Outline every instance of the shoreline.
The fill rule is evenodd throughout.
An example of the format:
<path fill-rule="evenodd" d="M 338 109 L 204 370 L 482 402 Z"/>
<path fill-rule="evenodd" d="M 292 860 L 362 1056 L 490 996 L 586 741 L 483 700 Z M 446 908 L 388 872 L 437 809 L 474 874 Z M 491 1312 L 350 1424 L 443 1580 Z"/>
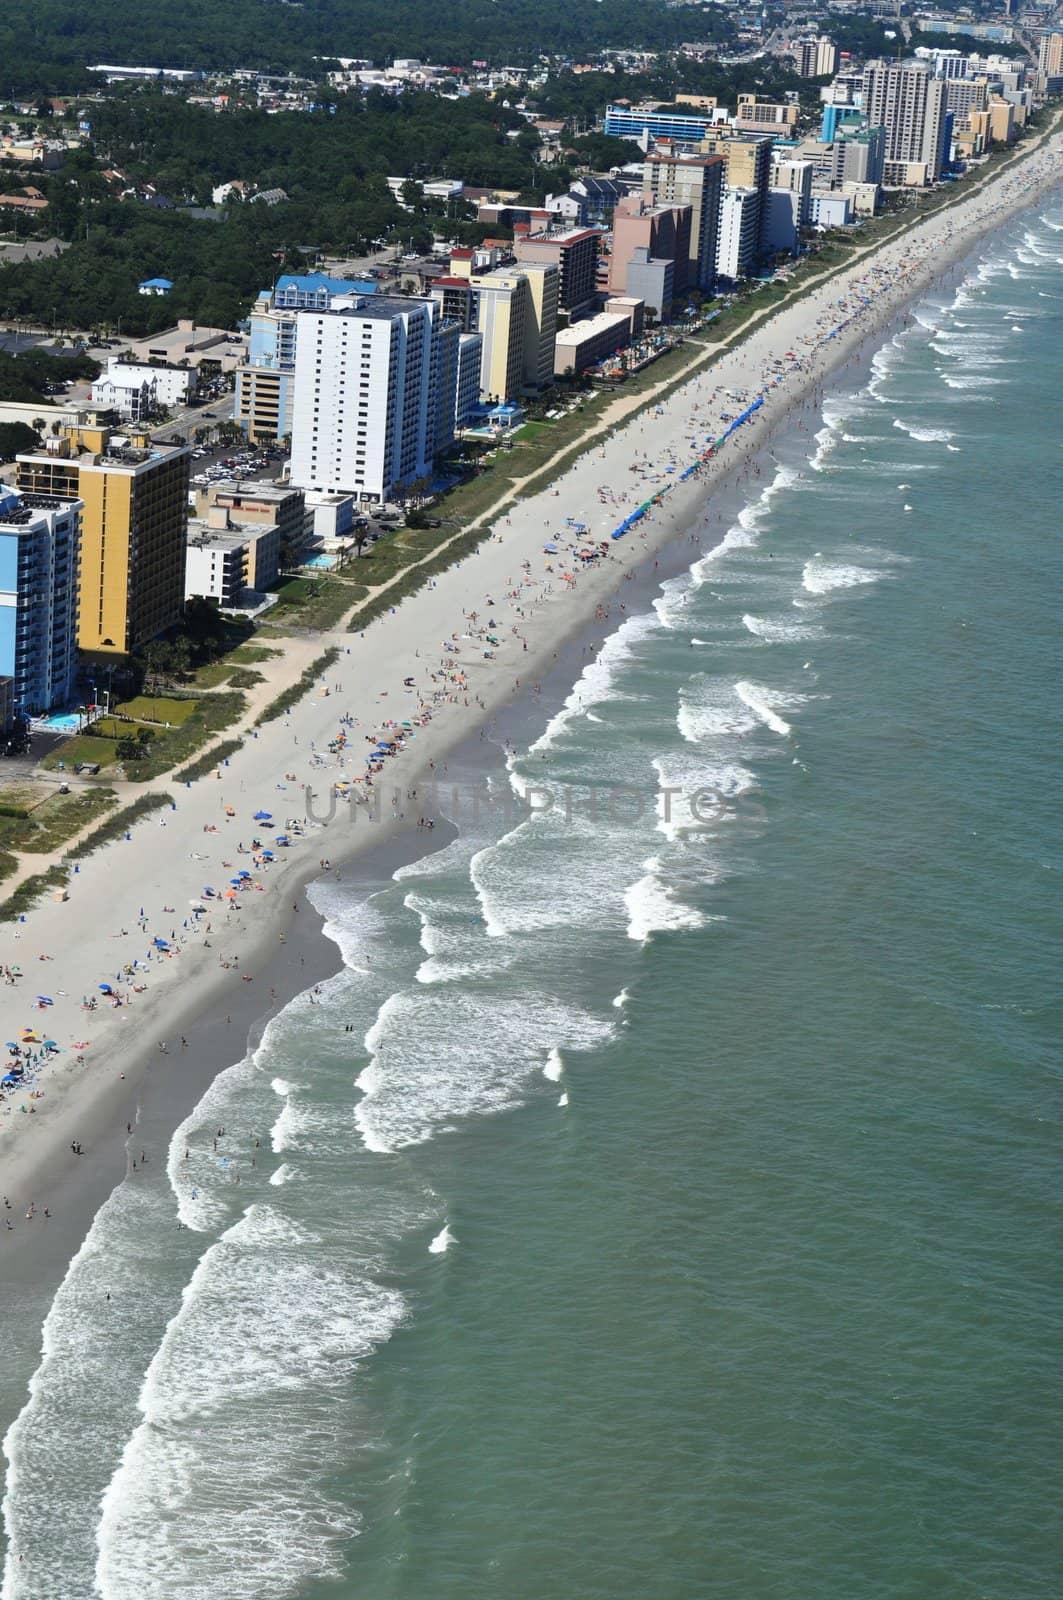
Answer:
<path fill-rule="evenodd" d="M 304 892 L 321 870 L 312 848 L 328 846 L 346 877 L 353 866 L 361 884 L 387 880 L 398 864 L 441 847 L 447 838 L 415 831 L 415 792 L 432 766 L 515 709 L 520 717 L 551 702 L 527 693 L 529 678 L 570 677 L 579 638 L 612 632 L 616 620 L 595 620 L 633 576 L 632 600 L 667 576 L 650 562 L 669 545 L 679 554 L 681 533 L 719 497 L 748 493 L 741 483 L 760 455 L 834 377 L 916 299 L 953 270 L 995 230 L 1041 199 L 1037 186 L 961 230 L 947 229 L 949 249 L 909 270 L 828 348 L 823 341 L 791 389 L 781 383 L 729 452 L 683 485 L 569 589 L 543 578 L 524 596 L 520 558 L 533 561 L 559 515 L 548 490 L 515 505 L 504 529 L 402 604 L 398 616 L 417 624 L 412 631 L 383 617 L 363 632 L 321 637 L 345 650 L 328 675 L 360 676 L 359 686 L 310 696 L 247 743 L 220 779 L 208 776 L 180 793 L 178 815 L 148 820 L 83 864 L 65 905 L 49 901 L 0 934 L 0 962 L 24 967 L 21 989 L 0 989 L 8 1038 L 37 1018 L 29 991 L 45 981 L 58 992 L 48 1022 L 65 1051 L 47 1067 L 33 1123 L 17 1109 L 26 1091 L 0 1108 L 0 1189 L 11 1195 L 19 1225 L 8 1252 L 9 1283 L 51 1274 L 60 1254 L 68 1262 L 99 1205 L 128 1169 L 126 1123 L 133 1124 L 132 1143 L 158 1119 L 175 1127 L 219 1072 L 245 1056 L 249 1040 L 289 999 L 342 964 Z M 528 643 L 508 664 L 486 668 L 462 642 L 466 693 L 449 681 L 432 717 L 384 776 L 403 784 L 380 824 L 342 828 L 342 810 L 262 876 L 263 896 L 252 912 L 228 912 L 210 951 L 190 933 L 175 961 L 181 981 L 158 981 L 129 1008 L 86 1022 L 76 996 L 115 959 L 101 948 L 99 911 L 126 897 L 113 916 L 131 927 L 137 902 L 172 907 L 175 929 L 191 880 L 219 878 L 220 868 L 193 848 L 228 799 L 241 835 L 252 828 L 252 806 L 274 803 L 278 775 L 304 758 L 306 739 L 329 735 L 340 711 L 358 710 L 358 732 L 398 720 L 405 667 L 424 672 L 417 641 L 434 659 L 439 629 L 452 634 L 468 604 L 480 605 L 518 578 L 515 611 Z M 796 336 L 790 328 L 844 290 L 845 273 L 766 321 L 738 345 L 699 365 L 666 403 L 672 411 L 658 431 L 673 454 L 691 429 L 675 414 L 709 402 L 703 386 L 756 378 L 759 346 Z M 637 414 L 565 472 L 592 490 L 608 445 L 634 453 L 631 431 L 645 448 L 655 418 Z M 942 230 L 967 204 L 984 207 L 993 183 L 859 262 L 852 275 L 863 279 L 882 255 L 910 245 L 920 229 Z M 589 500 L 596 540 L 616 508 L 595 492 Z M 24 1227 L 21 1216 L 31 1198 L 55 1211 L 50 1223 Z M 141 949 L 166 920 L 153 910 L 142 933 L 121 935 Z M 331 790 L 337 769 L 311 763 L 307 779 Z M 77 1069 L 68 1039 L 91 1035 L 84 1066 Z M 220 940 L 239 957 L 240 974 L 213 956 Z M 1041 177 L 1043 191 L 1063 180 L 1056 134 L 1055 171 Z M 196 1067 L 176 1081 L 177 1062 L 194 1058 Z M 82 1158 L 68 1152 L 72 1137 L 89 1146 Z M 167 1072 L 159 1072 L 159 1040 L 167 1042 Z M 182 1031 L 189 1040 L 188 1056 L 174 1046 Z M 297 759 L 289 748 L 302 734 L 305 746 Z M 471 716 L 448 714 L 462 699 Z M 51 959 L 39 970 L 34 957 L 44 951 Z M 299 810 L 295 791 L 283 809 Z M 1029 160 L 1052 154 L 1044 145 Z"/>

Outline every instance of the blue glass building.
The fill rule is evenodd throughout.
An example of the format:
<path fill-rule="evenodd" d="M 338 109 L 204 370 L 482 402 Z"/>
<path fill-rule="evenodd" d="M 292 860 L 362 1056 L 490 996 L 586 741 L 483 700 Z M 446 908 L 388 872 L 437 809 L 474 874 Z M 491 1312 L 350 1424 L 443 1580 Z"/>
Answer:
<path fill-rule="evenodd" d="M 12 678 L 15 710 L 35 716 L 65 705 L 74 698 L 77 666 L 78 559 L 81 501 L 0 490 L 0 675 Z"/>

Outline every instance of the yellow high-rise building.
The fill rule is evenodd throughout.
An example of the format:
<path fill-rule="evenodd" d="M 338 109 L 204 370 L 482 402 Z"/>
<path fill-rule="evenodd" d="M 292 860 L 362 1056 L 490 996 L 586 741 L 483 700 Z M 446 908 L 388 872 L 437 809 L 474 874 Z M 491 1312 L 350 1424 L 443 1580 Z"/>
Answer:
<path fill-rule="evenodd" d="M 79 498 L 83 501 L 79 562 L 79 649 L 126 655 L 179 621 L 183 611 L 190 452 L 187 448 L 155 444 L 143 436 L 121 445 L 106 434 L 89 436 L 73 427 L 40 452 L 17 456 L 17 487 L 27 493 Z"/>

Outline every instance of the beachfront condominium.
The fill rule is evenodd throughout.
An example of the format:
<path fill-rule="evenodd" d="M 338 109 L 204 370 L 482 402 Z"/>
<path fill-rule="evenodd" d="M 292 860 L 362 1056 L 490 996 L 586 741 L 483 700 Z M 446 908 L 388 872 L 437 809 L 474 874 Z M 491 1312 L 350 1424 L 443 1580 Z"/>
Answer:
<path fill-rule="evenodd" d="M 748 187 L 729 188 L 725 189 L 721 212 L 717 261 L 717 269 L 720 277 L 731 282 L 747 278 L 753 271 L 761 248 L 761 235 L 766 222 L 764 203 L 758 190 Z"/>
<path fill-rule="evenodd" d="M 614 214 L 613 243 L 609 266 L 608 287 L 610 294 L 634 296 L 644 300 L 648 311 L 663 320 L 671 314 L 671 301 L 688 287 L 691 263 L 692 209 L 690 204 L 655 204 L 649 194 L 630 195 L 619 203 Z"/>
<path fill-rule="evenodd" d="M 551 262 L 523 261 L 481 273 L 461 271 L 471 263 L 454 256 L 450 273 L 432 282 L 431 295 L 443 317 L 456 323 L 463 334 L 479 336 L 480 365 L 479 398 L 492 402 L 512 401 L 522 394 L 540 392 L 552 383 L 561 269 Z M 473 356 L 472 344 L 459 345 L 457 385 L 463 409 L 468 395 L 468 368 Z"/>
<path fill-rule="evenodd" d="M 702 156 L 666 155 L 654 153 L 647 157 L 643 170 L 643 189 L 651 195 L 654 205 L 674 204 L 691 208 L 687 275 L 688 286 L 710 294 L 715 283 L 718 230 L 726 163 L 721 155 Z"/>
<path fill-rule="evenodd" d="M 946 113 L 946 83 L 934 76 L 930 61 L 885 62 L 880 60 L 867 63 L 863 76 L 863 112 L 870 125 L 885 128 L 885 144 L 883 181 L 889 186 L 922 187 L 939 181 L 947 156 L 948 119 Z"/>
<path fill-rule="evenodd" d="M 757 253 L 765 246 L 762 237 L 762 214 L 766 211 L 768 190 L 770 186 L 774 144 L 771 134 L 736 134 L 723 131 L 707 134 L 700 147 L 702 154 L 721 156 L 725 162 L 724 191 L 753 189 L 757 196 Z M 743 210 L 747 209 L 751 202 L 743 202 Z M 721 197 L 721 228 L 722 224 L 722 201 Z"/>
<path fill-rule="evenodd" d="M 68 704 L 74 695 L 77 665 L 78 547 L 81 505 L 79 499 L 39 498 L 0 487 L 0 674 L 10 679 L 14 711 L 34 716 Z"/>
<path fill-rule="evenodd" d="M 1039 77 L 1044 93 L 1058 93 L 1063 87 L 1063 33 L 1049 32 L 1042 35 L 1039 45 L 1038 66 Z"/>
<path fill-rule="evenodd" d="M 560 226 L 533 233 L 526 224 L 517 224 L 514 230 L 514 253 L 519 265 L 554 266 L 558 271 L 557 309 L 560 320 L 569 323 L 594 312 L 597 305 L 597 288 L 596 279 L 601 232 L 594 228 Z"/>
<path fill-rule="evenodd" d="M 236 369 L 234 417 L 254 444 L 281 441 L 291 435 L 297 313 L 306 309 L 327 310 L 337 298 L 375 292 L 375 281 L 333 279 L 321 273 L 281 275 L 273 289 L 261 291 L 250 314 L 247 359 Z"/>
<path fill-rule="evenodd" d="M 414 481 L 431 477 L 435 455 L 453 440 L 454 386 L 442 380 L 446 361 L 443 319 L 433 300 L 362 296 L 333 302 L 331 309 L 299 311 L 294 381 L 291 480 L 296 486 L 317 492 L 353 494 L 362 499 L 381 503 L 401 494 Z"/>
<path fill-rule="evenodd" d="M 83 501 L 80 532 L 78 645 L 84 651 L 124 656 L 176 624 L 183 614 L 186 534 L 190 453 L 187 447 L 156 444 L 143 435 L 113 436 L 105 429 L 69 428 L 39 451 L 16 457 L 17 487 L 30 495 Z"/>

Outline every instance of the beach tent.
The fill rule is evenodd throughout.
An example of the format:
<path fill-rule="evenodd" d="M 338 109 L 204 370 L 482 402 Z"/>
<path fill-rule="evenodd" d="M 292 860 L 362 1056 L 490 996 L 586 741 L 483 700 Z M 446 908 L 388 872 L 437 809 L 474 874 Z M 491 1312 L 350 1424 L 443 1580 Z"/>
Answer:
<path fill-rule="evenodd" d="M 272 814 L 263 811 L 259 811 L 254 814 L 253 820 L 263 822 L 272 820 Z"/>

